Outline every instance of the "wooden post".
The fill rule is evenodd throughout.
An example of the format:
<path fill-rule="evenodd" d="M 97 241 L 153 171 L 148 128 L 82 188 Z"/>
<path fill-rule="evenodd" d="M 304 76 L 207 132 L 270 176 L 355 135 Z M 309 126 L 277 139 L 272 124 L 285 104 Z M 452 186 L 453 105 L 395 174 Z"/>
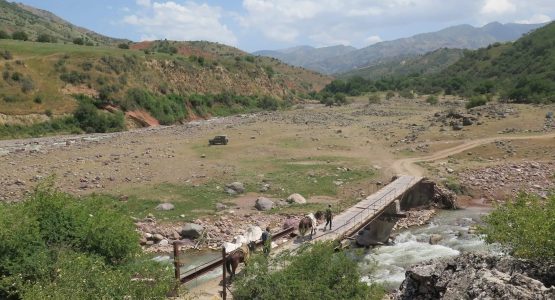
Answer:
<path fill-rule="evenodd" d="M 180 268 L 181 266 L 179 256 L 180 255 L 179 250 L 180 243 L 176 241 L 176 242 L 173 243 L 174 264 L 175 272 L 175 277 L 178 282 L 180 281 Z"/>
<path fill-rule="evenodd" d="M 223 278 L 222 282 L 223 288 L 222 298 L 225 300 L 226 300 L 227 293 L 226 280 L 226 251 L 225 247 L 222 246 L 222 258 L 223 274 Z"/>

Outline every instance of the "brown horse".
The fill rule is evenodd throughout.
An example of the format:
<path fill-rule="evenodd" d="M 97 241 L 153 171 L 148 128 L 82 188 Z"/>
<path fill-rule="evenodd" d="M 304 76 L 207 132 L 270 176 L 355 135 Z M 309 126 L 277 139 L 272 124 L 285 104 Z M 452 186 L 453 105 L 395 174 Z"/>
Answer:
<path fill-rule="evenodd" d="M 302 237 L 304 237 L 309 228 L 310 230 L 310 238 L 312 239 L 313 234 L 316 233 L 317 221 L 315 216 L 311 213 L 300 220 L 299 225 L 299 232 Z"/>
<path fill-rule="evenodd" d="M 256 246 L 255 242 L 250 241 L 247 245 L 243 245 L 243 246 L 229 253 L 226 258 L 226 268 L 230 276 L 230 281 L 234 276 L 239 263 L 247 263 L 249 257 L 251 252 L 254 252 Z"/>

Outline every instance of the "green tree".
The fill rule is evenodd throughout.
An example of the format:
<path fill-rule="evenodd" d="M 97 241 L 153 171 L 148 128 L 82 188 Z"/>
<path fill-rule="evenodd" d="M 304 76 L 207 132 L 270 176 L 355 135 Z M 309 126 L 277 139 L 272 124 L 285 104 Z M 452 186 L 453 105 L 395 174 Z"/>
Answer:
<path fill-rule="evenodd" d="M 83 45 L 85 44 L 85 40 L 82 38 L 74 38 L 73 40 L 73 44 L 79 45 Z"/>
<path fill-rule="evenodd" d="M 508 252 L 518 257 L 537 259 L 555 259 L 555 194 L 550 195 L 547 199 L 543 200 L 536 195 L 526 194 L 520 194 L 515 200 L 499 206 L 489 215 L 484 218 L 486 225 L 480 229 L 485 236 L 486 243 L 498 243 L 504 247 Z"/>
<path fill-rule="evenodd" d="M 267 259 L 260 255 L 254 256 L 247 266 L 243 276 L 236 281 L 233 295 L 235 299 L 366 299 L 382 299 L 385 290 L 379 285 L 368 285 L 360 280 L 361 275 L 356 262 L 350 254 L 342 251 L 336 252 L 332 243 L 317 243 L 313 245 L 305 245 L 294 255 L 287 253 L 280 254 L 275 258 Z"/>
<path fill-rule="evenodd" d="M 17 31 L 12 33 L 12 39 L 16 40 L 27 41 L 29 38 L 27 34 L 23 31 Z"/>
<path fill-rule="evenodd" d="M 129 44 L 125 43 L 120 43 L 119 45 L 118 43 L 118 48 L 123 49 L 127 49 L 131 48 L 129 46 Z"/>
<path fill-rule="evenodd" d="M 47 34 L 40 34 L 37 38 L 37 42 L 48 43 L 54 43 L 56 42 L 56 38 Z"/>
<path fill-rule="evenodd" d="M 0 39 L 10 39 L 10 35 L 5 31 L 4 30 L 0 30 Z"/>

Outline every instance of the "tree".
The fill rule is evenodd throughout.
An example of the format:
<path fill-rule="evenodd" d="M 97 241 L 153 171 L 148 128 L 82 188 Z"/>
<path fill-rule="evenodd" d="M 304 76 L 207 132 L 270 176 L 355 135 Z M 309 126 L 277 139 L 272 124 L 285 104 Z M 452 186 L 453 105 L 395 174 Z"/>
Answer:
<path fill-rule="evenodd" d="M 12 33 L 12 39 L 16 40 L 27 41 L 29 39 L 27 34 L 25 32 L 21 31 L 17 31 Z"/>
<path fill-rule="evenodd" d="M 128 49 L 130 48 L 129 45 L 130 44 L 124 43 L 120 43 L 118 46 L 118 48 L 123 49 Z"/>
<path fill-rule="evenodd" d="M 40 34 L 37 38 L 37 42 L 46 43 L 55 43 L 57 39 L 47 34 Z"/>
<path fill-rule="evenodd" d="M 537 259 L 555 259 L 555 194 L 550 195 L 546 200 L 542 200 L 538 196 L 529 194 L 520 194 L 515 200 L 499 206 L 489 215 L 484 218 L 486 225 L 480 229 L 485 236 L 486 243 L 498 243 L 504 247 L 506 251 L 518 257 Z"/>
<path fill-rule="evenodd" d="M 85 43 L 84 39 L 82 38 L 75 38 L 74 40 L 73 38 L 73 43 L 77 45 L 84 45 Z"/>
<path fill-rule="evenodd" d="M 0 30 L 0 39 L 9 39 L 10 37 L 10 36 L 6 31 L 2 30 Z"/>

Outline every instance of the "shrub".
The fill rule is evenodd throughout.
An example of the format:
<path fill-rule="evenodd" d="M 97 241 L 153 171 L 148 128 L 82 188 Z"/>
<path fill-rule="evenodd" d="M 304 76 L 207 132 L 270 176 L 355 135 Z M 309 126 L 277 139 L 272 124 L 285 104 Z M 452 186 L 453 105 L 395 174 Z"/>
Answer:
<path fill-rule="evenodd" d="M 485 105 L 487 102 L 487 98 L 483 96 L 473 96 L 475 97 L 471 97 L 469 101 L 466 105 L 467 110 L 468 109 L 479 106 Z"/>
<path fill-rule="evenodd" d="M 125 43 L 120 43 L 119 45 L 118 43 L 118 48 L 123 49 L 127 49 L 131 48 L 129 46 L 129 44 Z"/>
<path fill-rule="evenodd" d="M 82 38 L 74 38 L 73 40 L 73 44 L 79 45 L 83 45 L 85 44 L 85 40 Z"/>
<path fill-rule="evenodd" d="M 50 109 L 46 109 L 48 110 L 45 110 L 44 114 L 48 117 L 52 117 L 53 115 L 53 111 Z"/>
<path fill-rule="evenodd" d="M 12 33 L 12 39 L 16 40 L 27 41 L 29 39 L 27 34 L 25 32 L 21 31 L 17 31 Z"/>
<path fill-rule="evenodd" d="M 63 73 L 60 75 L 60 79 L 65 82 L 68 83 L 75 85 L 82 84 L 86 83 L 90 78 L 88 74 L 75 71 L 70 71 L 72 72 L 67 72 Z"/>
<path fill-rule="evenodd" d="M 480 229 L 485 236 L 486 243 L 498 243 L 504 247 L 506 251 L 515 256 L 519 257 L 535 259 L 555 259 L 555 194 L 550 195 L 546 200 L 541 200 L 537 195 L 524 194 L 520 194 L 515 200 L 499 206 L 489 215 L 484 218 L 486 225 Z"/>
<path fill-rule="evenodd" d="M 34 100 L 34 103 L 38 104 L 42 104 L 43 101 L 41 96 L 39 95 L 38 95 L 34 98 L 33 102 Z"/>
<path fill-rule="evenodd" d="M 23 75 L 22 74 L 18 72 L 14 72 L 13 74 L 12 72 L 11 79 L 14 81 L 19 81 L 23 79 Z"/>
<path fill-rule="evenodd" d="M 371 93 L 373 94 L 370 94 L 368 100 L 370 105 L 371 104 L 379 104 L 380 102 L 380 98 L 379 94 L 375 93 Z"/>
<path fill-rule="evenodd" d="M 5 81 L 9 80 L 10 76 L 10 72 L 7 70 L 5 70 L 2 72 L 2 76 L 4 80 Z"/>
<path fill-rule="evenodd" d="M 2 53 L 2 57 L 6 60 L 11 60 L 13 57 L 11 53 L 12 52 L 10 52 L 6 50 L 5 49 Z"/>
<path fill-rule="evenodd" d="M 0 30 L 0 39 L 10 39 L 10 35 L 5 31 L 4 30 Z"/>
<path fill-rule="evenodd" d="M 437 96 L 433 95 L 431 95 L 427 97 L 426 102 L 432 105 L 434 105 L 438 104 L 438 100 Z"/>
<path fill-rule="evenodd" d="M 394 97 L 395 97 L 395 93 L 392 91 L 388 91 L 386 94 L 386 100 L 388 100 Z"/>
<path fill-rule="evenodd" d="M 14 204 L 0 204 L 0 239 L 0 299 L 122 299 L 129 297 L 133 299 L 162 299 L 172 283 L 170 269 L 158 264 L 136 256 L 139 251 L 138 235 L 130 218 L 114 210 L 112 200 L 93 196 L 84 201 L 80 201 L 51 187 L 43 182 L 25 202 Z"/>
<path fill-rule="evenodd" d="M 259 100 L 258 107 L 262 108 L 260 109 L 268 110 L 272 110 L 274 111 L 278 109 L 279 108 L 279 104 L 278 100 L 272 97 L 268 96 L 264 96 Z"/>
<path fill-rule="evenodd" d="M 415 96 L 412 91 L 408 90 L 403 90 L 399 92 L 399 96 L 402 98 L 409 99 L 414 99 L 415 97 Z"/>
<path fill-rule="evenodd" d="M 88 99 L 82 99 L 73 114 L 73 116 L 80 128 L 89 133 L 98 132 L 102 133 L 107 132 L 121 131 L 125 128 L 124 123 L 124 117 L 122 113 L 117 113 L 115 114 L 100 112 L 92 102 Z"/>
<path fill-rule="evenodd" d="M 384 292 L 382 287 L 374 284 L 370 286 L 360 280 L 360 272 L 356 261 L 347 252 L 335 252 L 333 243 L 317 243 L 313 245 L 304 245 L 296 255 L 285 253 L 269 260 L 259 255 L 253 256 L 246 267 L 245 275 L 236 281 L 233 293 L 234 299 L 363 299 L 382 299 Z"/>
<path fill-rule="evenodd" d="M 27 93 L 33 90 L 34 88 L 34 83 L 32 79 L 30 78 L 23 78 L 25 79 L 21 80 L 21 90 L 23 93 Z"/>
<path fill-rule="evenodd" d="M 56 43 L 56 38 L 47 34 L 40 34 L 37 38 L 37 42 L 46 43 Z"/>

